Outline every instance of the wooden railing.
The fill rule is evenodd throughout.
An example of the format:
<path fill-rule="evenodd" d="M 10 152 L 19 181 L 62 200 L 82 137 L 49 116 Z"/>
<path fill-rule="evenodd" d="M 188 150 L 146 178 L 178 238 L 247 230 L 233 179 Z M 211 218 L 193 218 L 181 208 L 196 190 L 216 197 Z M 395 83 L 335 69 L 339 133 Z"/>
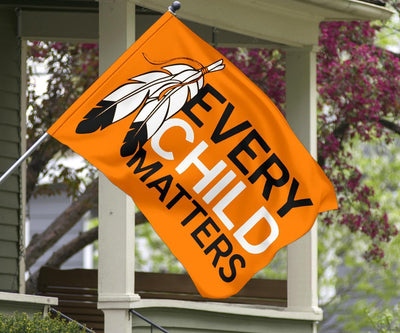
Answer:
<path fill-rule="evenodd" d="M 202 298 L 198 293 L 193 283 L 187 275 L 179 274 L 149 273 L 135 272 L 135 291 L 144 299 L 168 299 L 198 301 L 209 301 L 230 303 L 271 305 L 285 307 L 287 303 L 287 289 L 285 280 L 251 279 L 238 294 L 227 299 L 216 300 Z M 98 294 L 97 287 L 98 275 L 97 270 L 76 269 L 64 270 L 43 267 L 40 271 L 38 283 L 39 295 L 59 297 L 59 305 L 55 308 L 66 315 L 94 330 L 99 333 L 104 331 L 104 319 L 102 311 L 97 309 L 97 302 Z"/>

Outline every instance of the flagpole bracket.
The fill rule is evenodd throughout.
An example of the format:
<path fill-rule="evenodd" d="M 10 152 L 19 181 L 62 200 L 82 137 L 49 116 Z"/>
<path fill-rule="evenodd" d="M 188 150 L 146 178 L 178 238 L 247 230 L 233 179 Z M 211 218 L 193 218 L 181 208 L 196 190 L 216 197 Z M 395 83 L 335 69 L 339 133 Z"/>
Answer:
<path fill-rule="evenodd" d="M 172 5 L 168 7 L 168 9 L 171 13 L 175 15 L 177 10 L 179 10 L 181 6 L 181 3 L 179 1 L 175 1 L 171 4 Z"/>

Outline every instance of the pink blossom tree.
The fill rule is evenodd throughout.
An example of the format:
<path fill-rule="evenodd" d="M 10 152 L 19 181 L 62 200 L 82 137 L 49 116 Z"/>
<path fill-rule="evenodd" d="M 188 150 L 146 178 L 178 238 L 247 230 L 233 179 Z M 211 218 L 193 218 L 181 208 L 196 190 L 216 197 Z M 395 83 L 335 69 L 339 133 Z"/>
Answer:
<path fill-rule="evenodd" d="M 387 213 L 381 210 L 379 204 L 374 196 L 374 189 L 362 183 L 363 175 L 357 166 L 353 164 L 351 151 L 354 147 L 355 139 L 367 142 L 379 138 L 383 143 L 392 141 L 393 135 L 400 134 L 400 126 L 395 122 L 399 117 L 400 93 L 400 63 L 397 55 L 373 45 L 377 27 L 373 27 L 369 22 L 327 22 L 321 24 L 320 49 L 317 55 L 318 123 L 318 162 L 334 184 L 339 202 L 339 209 L 323 215 L 321 221 L 327 225 L 338 223 L 348 228 L 350 232 L 359 232 L 368 236 L 370 246 L 364 255 L 367 260 L 380 260 L 384 254 L 380 243 L 388 241 L 398 233 L 396 227 L 388 221 Z M 229 58 L 271 98 L 284 114 L 285 108 L 285 54 L 276 50 L 250 50 L 246 53 L 239 49 L 222 49 L 221 51 Z"/>

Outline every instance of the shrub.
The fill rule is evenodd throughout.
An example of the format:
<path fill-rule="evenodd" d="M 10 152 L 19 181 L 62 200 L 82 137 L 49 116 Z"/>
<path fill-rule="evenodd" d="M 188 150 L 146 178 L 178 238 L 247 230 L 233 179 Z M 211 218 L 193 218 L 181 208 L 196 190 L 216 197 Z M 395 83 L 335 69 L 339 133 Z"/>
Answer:
<path fill-rule="evenodd" d="M 25 313 L 19 313 L 17 312 L 12 315 L 8 315 L 0 314 L 0 333 L 44 333 L 48 332 L 67 333 L 78 333 L 85 332 L 85 330 L 79 327 L 77 323 L 73 322 L 66 322 L 65 320 L 58 317 L 54 318 L 47 316 L 43 317 L 41 313 L 34 314 L 32 318 Z"/>

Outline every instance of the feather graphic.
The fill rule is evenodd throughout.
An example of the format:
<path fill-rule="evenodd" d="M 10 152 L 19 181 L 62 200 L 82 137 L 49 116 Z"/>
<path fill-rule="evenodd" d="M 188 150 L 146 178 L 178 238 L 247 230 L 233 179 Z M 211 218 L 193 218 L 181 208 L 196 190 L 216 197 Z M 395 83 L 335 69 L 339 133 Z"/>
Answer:
<path fill-rule="evenodd" d="M 162 82 L 168 80 L 169 75 L 164 72 L 150 72 L 131 79 L 129 80 L 131 81 L 119 87 L 98 103 L 96 107 L 91 110 L 78 125 L 75 132 L 82 134 L 85 133 L 92 133 L 100 128 L 101 130 L 114 123 L 124 118 L 130 114 L 141 108 L 149 96 L 155 94 L 153 93 L 166 83 Z"/>
<path fill-rule="evenodd" d="M 121 148 L 121 156 L 127 156 L 131 155 L 157 132 L 164 122 L 178 112 L 188 100 L 194 97 L 203 86 L 204 82 L 204 76 L 208 73 L 221 70 L 225 67 L 222 58 L 208 66 L 197 69 L 187 64 L 178 63 L 162 67 L 163 71 L 152 71 L 133 77 L 126 83 L 120 86 L 108 95 L 86 114 L 76 129 L 76 133 L 82 134 L 95 132 L 99 129 L 101 130 L 136 112 L 137 114 L 131 125 Z M 200 65 L 197 61 L 189 59 Z"/>
<path fill-rule="evenodd" d="M 132 155 L 152 137 L 162 125 L 165 121 L 180 111 L 184 104 L 189 100 L 194 97 L 203 86 L 204 81 L 203 78 L 206 73 L 222 70 L 224 66 L 221 59 L 216 62 L 204 68 L 197 70 L 186 64 L 184 68 L 181 64 L 162 67 L 172 73 L 176 73 L 174 77 L 175 84 L 168 87 L 163 87 L 163 91 L 159 96 L 158 100 L 154 99 L 150 100 L 139 112 L 132 124 L 125 138 L 120 152 L 122 156 L 128 156 Z"/>

